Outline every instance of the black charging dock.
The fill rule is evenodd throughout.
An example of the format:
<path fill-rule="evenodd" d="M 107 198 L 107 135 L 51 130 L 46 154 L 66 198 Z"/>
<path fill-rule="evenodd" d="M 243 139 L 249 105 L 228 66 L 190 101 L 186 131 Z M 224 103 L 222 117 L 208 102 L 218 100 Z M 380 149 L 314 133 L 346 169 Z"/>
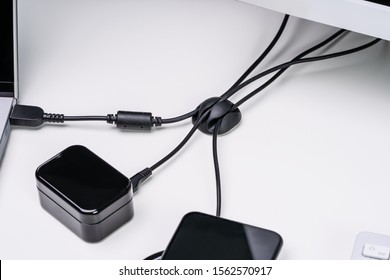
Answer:
<path fill-rule="evenodd" d="M 131 219 L 134 214 L 132 199 L 133 195 L 130 180 L 102 159 L 83 146 L 71 146 L 58 154 L 40 166 L 36 172 L 37 186 L 42 207 L 82 239 L 88 242 L 96 242 L 101 240 Z"/>

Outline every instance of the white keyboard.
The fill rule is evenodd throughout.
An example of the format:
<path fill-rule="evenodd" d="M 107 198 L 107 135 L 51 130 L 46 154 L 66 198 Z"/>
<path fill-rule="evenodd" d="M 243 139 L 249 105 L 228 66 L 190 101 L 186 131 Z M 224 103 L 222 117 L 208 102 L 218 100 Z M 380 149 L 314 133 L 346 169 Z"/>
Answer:
<path fill-rule="evenodd" d="M 390 260 L 390 236 L 379 234 L 367 232 L 362 232 L 357 236 L 351 259 L 360 259 L 383 260 Z"/>

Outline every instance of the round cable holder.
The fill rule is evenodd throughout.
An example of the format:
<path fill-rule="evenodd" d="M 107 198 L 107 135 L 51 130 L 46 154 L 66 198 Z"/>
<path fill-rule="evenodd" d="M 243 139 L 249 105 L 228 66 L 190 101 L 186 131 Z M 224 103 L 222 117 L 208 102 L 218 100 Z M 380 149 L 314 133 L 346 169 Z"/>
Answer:
<path fill-rule="evenodd" d="M 213 134 L 215 126 L 219 120 L 222 120 L 218 133 L 219 134 L 224 134 L 228 132 L 236 126 L 240 122 L 241 118 L 241 113 L 238 108 L 231 110 L 234 104 L 228 100 L 221 101 L 219 97 L 213 97 L 206 100 L 199 105 L 196 110 L 196 114 L 192 118 L 192 123 L 195 124 L 205 113 L 207 116 L 199 125 L 198 129 L 204 133 L 211 135 Z"/>

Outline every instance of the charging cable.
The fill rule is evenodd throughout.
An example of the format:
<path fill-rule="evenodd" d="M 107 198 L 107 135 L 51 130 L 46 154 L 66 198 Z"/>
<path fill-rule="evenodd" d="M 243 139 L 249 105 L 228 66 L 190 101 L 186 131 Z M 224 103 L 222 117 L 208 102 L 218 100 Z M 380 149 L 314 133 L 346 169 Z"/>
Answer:
<path fill-rule="evenodd" d="M 67 116 L 60 114 L 45 113 L 42 108 L 35 106 L 22 105 L 16 104 L 14 107 L 10 116 L 10 124 L 17 126 L 36 127 L 40 126 L 44 123 L 63 123 L 67 121 L 104 121 L 110 124 L 114 124 L 119 128 L 123 129 L 142 130 L 149 130 L 155 126 L 161 126 L 163 120 L 159 117 L 154 117 L 151 113 L 143 112 L 119 111 L 115 114 L 109 114 L 105 116 Z"/>

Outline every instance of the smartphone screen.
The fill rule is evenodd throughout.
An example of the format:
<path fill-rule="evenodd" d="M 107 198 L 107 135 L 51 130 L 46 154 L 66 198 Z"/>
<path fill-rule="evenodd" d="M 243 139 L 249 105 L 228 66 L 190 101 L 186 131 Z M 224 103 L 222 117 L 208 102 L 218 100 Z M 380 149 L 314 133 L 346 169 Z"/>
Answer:
<path fill-rule="evenodd" d="M 161 259 L 170 260 L 251 260 L 258 259 L 267 260 L 276 259 L 283 242 L 281 236 L 275 232 L 257 227 L 197 212 L 191 212 L 183 218 Z"/>

